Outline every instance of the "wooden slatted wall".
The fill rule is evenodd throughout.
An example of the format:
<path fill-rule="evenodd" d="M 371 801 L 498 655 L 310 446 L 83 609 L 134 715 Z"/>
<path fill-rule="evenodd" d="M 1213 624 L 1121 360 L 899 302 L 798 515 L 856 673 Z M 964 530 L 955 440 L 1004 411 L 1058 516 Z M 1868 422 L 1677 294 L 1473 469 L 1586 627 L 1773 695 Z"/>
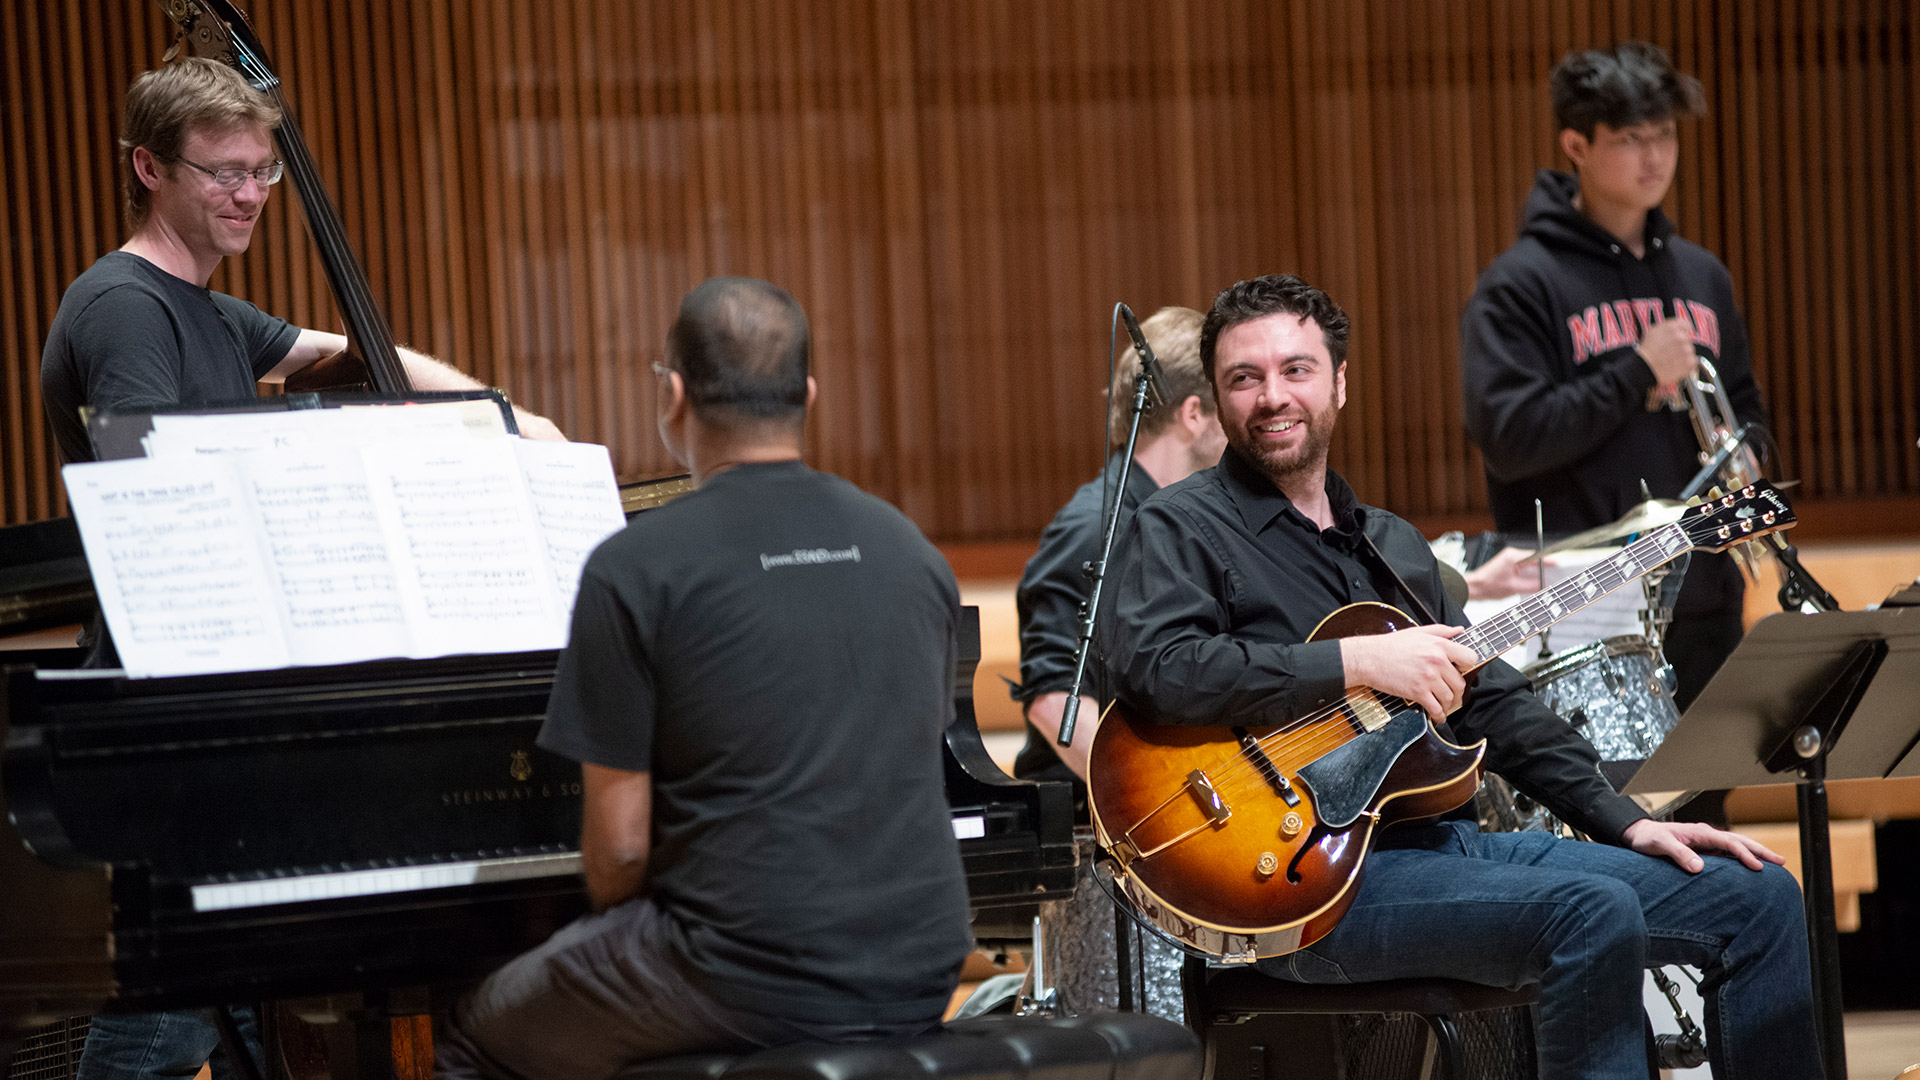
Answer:
<path fill-rule="evenodd" d="M 1712 114 L 1683 126 L 1683 165 L 1670 208 L 1684 232 L 1725 257 L 1751 318 L 1758 367 L 1803 501 L 1856 497 L 1920 505 L 1916 144 L 1920 144 L 1915 7 L 1904 0 L 1320 3 L 1312 0 L 727 0 L 606 3 L 601 0 L 254 0 L 253 14 L 398 335 L 502 386 L 577 437 L 608 442 L 625 478 L 673 471 L 653 435 L 650 372 L 679 294 L 717 272 L 763 275 L 792 289 L 813 315 L 822 398 L 812 437 L 812 460 L 894 501 L 939 540 L 1031 537 L 1097 461 L 1110 305 L 1206 304 L 1218 287 L 1255 272 L 1294 269 L 1327 288 L 1356 318 L 1350 404 L 1334 453 L 1364 497 L 1432 523 L 1484 510 L 1480 465 L 1461 428 L 1456 318 L 1479 268 L 1512 240 L 1533 169 L 1556 161 L 1544 75 L 1565 50 L 1637 35 L 1665 44 L 1706 83 Z M 154 0 L 37 0 L 0 10 L 1 334 L 5 391 L 0 448 L 6 522 L 33 521 L 63 506 L 36 390 L 39 346 L 65 283 L 122 237 L 113 136 L 130 76 L 157 62 L 170 37 Z M 281 188 L 247 255 L 213 282 L 307 326 L 336 323 L 289 187 Z"/>

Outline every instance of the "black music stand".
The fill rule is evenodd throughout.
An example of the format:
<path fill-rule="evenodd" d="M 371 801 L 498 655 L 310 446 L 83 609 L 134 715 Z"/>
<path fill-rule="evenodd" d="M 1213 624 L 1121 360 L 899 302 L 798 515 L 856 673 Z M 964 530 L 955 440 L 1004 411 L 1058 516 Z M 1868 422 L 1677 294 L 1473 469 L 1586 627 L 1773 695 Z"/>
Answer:
<path fill-rule="evenodd" d="M 1797 782 L 1802 871 L 1813 975 L 1813 998 L 1828 1077 L 1846 1077 L 1842 1011 L 1825 780 L 1913 775 L 1920 770 L 1920 707 L 1920 608 L 1885 608 L 1869 612 L 1781 613 L 1767 617 L 1752 629 L 1626 788 L 1628 794 L 1662 791 L 1719 789 L 1780 782 L 1791 773 Z"/>

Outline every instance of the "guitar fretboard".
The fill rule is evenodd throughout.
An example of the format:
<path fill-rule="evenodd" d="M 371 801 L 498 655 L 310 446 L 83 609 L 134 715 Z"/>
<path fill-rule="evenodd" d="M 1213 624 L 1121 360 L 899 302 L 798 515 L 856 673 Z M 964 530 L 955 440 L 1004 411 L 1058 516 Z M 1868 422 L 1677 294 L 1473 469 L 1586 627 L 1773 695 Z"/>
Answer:
<path fill-rule="evenodd" d="M 1649 532 L 1599 563 L 1526 599 L 1476 625 L 1455 640 L 1474 650 L 1484 664 L 1534 635 L 1694 547 L 1682 523 L 1673 523 Z"/>

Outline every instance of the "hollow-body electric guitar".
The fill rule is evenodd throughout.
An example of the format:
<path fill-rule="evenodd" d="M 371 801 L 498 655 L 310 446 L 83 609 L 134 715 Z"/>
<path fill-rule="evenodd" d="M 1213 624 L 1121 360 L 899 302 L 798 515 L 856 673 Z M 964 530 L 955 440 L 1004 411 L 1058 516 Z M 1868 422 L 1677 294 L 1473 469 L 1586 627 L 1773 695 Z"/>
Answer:
<path fill-rule="evenodd" d="M 1191 950 L 1224 960 L 1246 962 L 1296 951 L 1328 933 L 1352 902 L 1368 849 L 1384 825 L 1446 813 L 1471 798 L 1481 779 L 1485 742 L 1463 748 L 1442 739 L 1424 711 L 1399 697 L 1354 687 L 1338 703 L 1276 727 L 1165 726 L 1115 707 L 1102 722 L 1091 749 L 1089 795 L 1097 841 L 1112 861 L 1116 883 L 1142 917 Z M 1691 507 L 1679 521 L 1644 534 L 1608 558 L 1474 626 L 1454 640 L 1474 650 L 1481 666 L 1538 632 L 1691 549 L 1715 551 L 1789 527 L 1796 519 L 1774 486 L 1763 481 Z M 1389 605 L 1370 602 L 1341 607 L 1317 626 L 1309 641 L 1396 631 L 1417 624 Z"/>

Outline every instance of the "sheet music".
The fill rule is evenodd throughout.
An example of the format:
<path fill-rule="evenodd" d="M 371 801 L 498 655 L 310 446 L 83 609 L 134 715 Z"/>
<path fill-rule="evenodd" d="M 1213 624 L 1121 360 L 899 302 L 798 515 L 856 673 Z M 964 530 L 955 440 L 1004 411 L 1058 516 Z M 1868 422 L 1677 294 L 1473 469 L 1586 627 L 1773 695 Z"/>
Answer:
<path fill-rule="evenodd" d="M 491 401 L 460 401 L 339 408 L 209 414 L 154 414 L 152 431 L 144 438 L 148 456 L 159 457 L 256 450 L 311 450 L 419 438 L 458 438 L 504 436 L 506 432 L 499 410 Z"/>
<path fill-rule="evenodd" d="M 281 611 L 290 655 L 302 664 L 326 664 L 407 655 L 411 650 L 397 578 L 360 458 L 334 450 L 308 450 L 284 452 L 252 452 L 239 456 L 240 467 L 258 517 L 266 560 L 282 599 Z"/>
<path fill-rule="evenodd" d="M 1644 592 L 1636 581 L 1602 597 L 1552 626 L 1548 635 L 1548 645 L 1555 654 L 1617 636 L 1645 634 L 1639 612 L 1647 606 Z M 1616 552 L 1619 548 L 1589 548 L 1559 552 L 1548 557 L 1545 570 L 1548 588 L 1577 575 Z M 1522 596 L 1488 601 L 1470 601 L 1463 607 L 1469 619 L 1478 624 L 1521 601 Z M 1540 660 L 1540 637 L 1535 634 L 1500 656 L 1518 669 Z"/>
<path fill-rule="evenodd" d="M 85 546 L 98 598 L 129 676 L 142 677 L 234 671 L 285 666 L 291 662 L 280 624 L 271 581 L 248 522 L 251 514 L 234 460 L 222 457 L 180 460 L 139 459 L 69 465 L 62 470 L 70 501 Z"/>
<path fill-rule="evenodd" d="M 565 645 L 566 627 L 553 589 L 553 571 L 511 439 L 388 443 L 362 450 L 370 491 L 389 538 L 417 657 L 556 648 Z"/>
<path fill-rule="evenodd" d="M 607 448 L 598 444 L 524 440 L 513 443 L 546 541 L 562 618 L 570 616 L 585 561 L 599 543 L 625 526 L 625 517 Z"/>
<path fill-rule="evenodd" d="M 607 450 L 592 444 L 535 443 L 502 435 L 478 439 L 463 408 L 428 423 L 435 437 L 364 445 L 338 441 L 345 433 L 420 429 L 382 419 L 311 424 L 298 413 L 202 416 L 161 433 L 168 455 L 70 466 L 64 475 L 103 607 L 128 672 L 140 676 L 209 673 L 376 659 L 555 648 L 565 645 L 571 604 L 587 554 L 625 521 Z"/>

